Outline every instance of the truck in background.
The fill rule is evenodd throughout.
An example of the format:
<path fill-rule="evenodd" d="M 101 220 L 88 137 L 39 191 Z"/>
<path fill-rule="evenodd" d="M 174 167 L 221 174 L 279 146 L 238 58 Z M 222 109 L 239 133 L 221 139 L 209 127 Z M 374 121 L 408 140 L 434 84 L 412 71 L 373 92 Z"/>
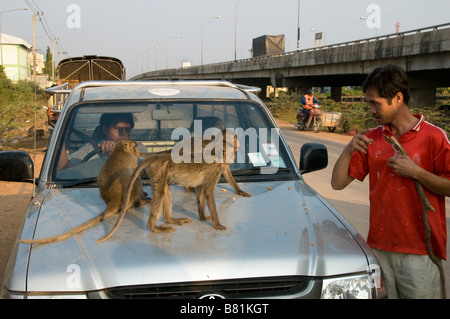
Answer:
<path fill-rule="evenodd" d="M 48 129 L 51 133 L 55 126 L 65 102 L 72 88 L 78 84 L 85 81 L 96 81 L 100 80 L 111 81 L 121 81 L 125 80 L 125 69 L 122 63 L 118 58 L 104 56 L 86 55 L 85 56 L 68 58 L 60 61 L 57 67 L 57 84 L 46 90 L 47 96 L 49 101 L 46 108 L 48 119 Z"/>
<path fill-rule="evenodd" d="M 69 87 L 72 88 L 81 82 L 91 80 L 116 80 L 120 81 L 125 80 L 125 69 L 122 63 L 118 58 L 92 55 L 84 55 L 86 56 L 68 58 L 60 61 L 57 67 L 57 72 L 58 84 L 69 83 Z"/>

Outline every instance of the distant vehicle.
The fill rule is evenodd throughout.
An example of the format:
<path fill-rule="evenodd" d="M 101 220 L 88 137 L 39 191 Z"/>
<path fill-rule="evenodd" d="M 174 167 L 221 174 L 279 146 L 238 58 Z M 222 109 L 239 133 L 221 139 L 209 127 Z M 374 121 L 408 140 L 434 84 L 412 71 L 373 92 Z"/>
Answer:
<path fill-rule="evenodd" d="M 49 92 L 53 97 L 54 104 L 51 108 L 54 115 L 60 113 L 71 89 L 81 82 L 97 80 L 106 81 L 121 81 L 125 80 L 125 69 L 122 63 L 119 59 L 112 57 L 89 55 L 81 57 L 74 57 L 65 59 L 59 62 L 57 69 L 57 80 L 58 86 Z M 53 131 L 54 124 L 48 127 L 49 131 Z M 48 121 L 57 122 L 49 117 Z"/>
<path fill-rule="evenodd" d="M 37 187 L 26 213 L 21 231 L 10 258 L 0 294 L 4 298 L 200 298 L 280 298 L 371 299 L 385 296 L 381 268 L 370 247 L 349 223 L 322 197 L 304 182 L 302 175 L 325 168 L 329 160 L 324 144 L 306 143 L 302 147 L 298 166 L 280 130 L 265 104 L 255 95 L 260 89 L 219 81 L 132 82 L 128 81 L 87 82 L 76 86 L 69 95 L 51 138 L 39 178 L 33 179 L 33 164 L 29 155 L 22 151 L 0 152 L 0 180 L 36 182 Z M 141 154 L 172 150 L 192 134 L 211 139 L 211 128 L 223 127 L 243 133 L 231 171 L 236 181 L 252 197 L 239 197 L 222 177 L 214 192 L 218 214 L 227 230 L 215 230 L 209 221 L 199 220 L 195 195 L 176 184 L 170 186 L 174 217 L 190 217 L 192 223 L 177 227 L 174 233 L 152 233 L 146 226 L 149 213 L 149 207 L 131 208 L 115 234 L 105 242 L 97 243 L 113 226 L 118 218 L 111 218 L 63 241 L 46 244 L 20 244 L 21 239 L 38 239 L 60 234 L 100 214 L 106 206 L 99 193 L 97 178 L 107 155 L 89 153 L 67 166 L 59 165 L 64 151 L 70 157 L 84 146 L 97 145 L 103 115 L 118 114 L 134 118 L 134 124 L 127 135 L 144 148 Z M 144 191 L 151 196 L 152 192 L 147 176 L 143 174 Z M 178 148 L 171 156 L 180 155 Z"/>
<path fill-rule="evenodd" d="M 252 42 L 252 53 L 253 57 L 267 56 L 279 54 L 285 54 L 285 35 L 264 35 L 257 38 L 254 38 Z"/>
<path fill-rule="evenodd" d="M 321 112 L 320 110 L 321 106 L 315 103 L 311 106 L 313 107 L 310 111 L 310 117 L 312 117 L 310 125 L 311 125 L 314 133 L 317 133 L 321 131 L 323 120 L 322 122 Z M 306 119 L 304 114 L 303 107 L 299 107 L 297 110 L 296 120 L 297 118 L 297 124 L 293 124 L 301 131 L 310 128 L 305 126 L 307 125 L 308 119 Z"/>
<path fill-rule="evenodd" d="M 69 83 L 69 87 L 72 88 L 79 83 L 86 81 L 113 81 L 117 80 L 120 81 L 125 80 L 125 69 L 122 63 L 118 58 L 92 55 L 87 55 L 82 57 L 74 57 L 65 59 L 59 62 L 57 69 L 58 84 Z"/>

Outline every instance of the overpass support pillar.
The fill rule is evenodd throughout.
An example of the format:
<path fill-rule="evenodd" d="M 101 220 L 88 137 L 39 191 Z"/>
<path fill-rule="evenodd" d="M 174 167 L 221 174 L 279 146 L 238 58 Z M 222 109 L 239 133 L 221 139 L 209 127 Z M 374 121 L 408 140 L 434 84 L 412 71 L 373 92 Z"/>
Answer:
<path fill-rule="evenodd" d="M 412 106 L 418 107 L 423 106 L 435 106 L 436 100 L 436 89 L 434 88 L 411 88 L 410 91 L 410 100 L 409 105 Z"/>
<path fill-rule="evenodd" d="M 336 102 L 341 102 L 342 92 L 342 87 L 337 87 L 333 86 L 332 88 L 331 86 L 331 99 L 335 101 Z"/>

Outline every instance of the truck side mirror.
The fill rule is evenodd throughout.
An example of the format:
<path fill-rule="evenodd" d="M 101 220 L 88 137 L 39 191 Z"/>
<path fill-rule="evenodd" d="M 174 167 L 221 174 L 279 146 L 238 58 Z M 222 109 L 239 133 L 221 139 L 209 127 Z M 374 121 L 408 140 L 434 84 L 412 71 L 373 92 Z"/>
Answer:
<path fill-rule="evenodd" d="M 0 181 L 23 182 L 27 182 L 34 183 L 34 166 L 32 161 L 30 157 L 26 152 L 22 151 L 4 151 L 0 153 Z"/>
<path fill-rule="evenodd" d="M 299 166 L 301 174 L 303 174 L 323 169 L 327 167 L 328 163 L 328 154 L 325 145 L 320 143 L 316 143 L 310 142 L 312 143 L 305 143 L 302 147 L 300 153 L 300 164 Z"/>

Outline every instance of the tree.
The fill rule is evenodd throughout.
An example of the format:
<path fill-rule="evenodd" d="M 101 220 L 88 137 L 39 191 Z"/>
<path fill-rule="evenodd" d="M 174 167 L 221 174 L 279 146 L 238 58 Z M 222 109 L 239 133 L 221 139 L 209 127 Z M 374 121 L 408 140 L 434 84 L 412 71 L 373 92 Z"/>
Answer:
<path fill-rule="evenodd" d="M 47 45 L 46 56 L 46 60 L 44 64 L 43 74 L 48 74 L 51 78 L 52 74 L 52 63 L 53 57 L 49 47 Z"/>

